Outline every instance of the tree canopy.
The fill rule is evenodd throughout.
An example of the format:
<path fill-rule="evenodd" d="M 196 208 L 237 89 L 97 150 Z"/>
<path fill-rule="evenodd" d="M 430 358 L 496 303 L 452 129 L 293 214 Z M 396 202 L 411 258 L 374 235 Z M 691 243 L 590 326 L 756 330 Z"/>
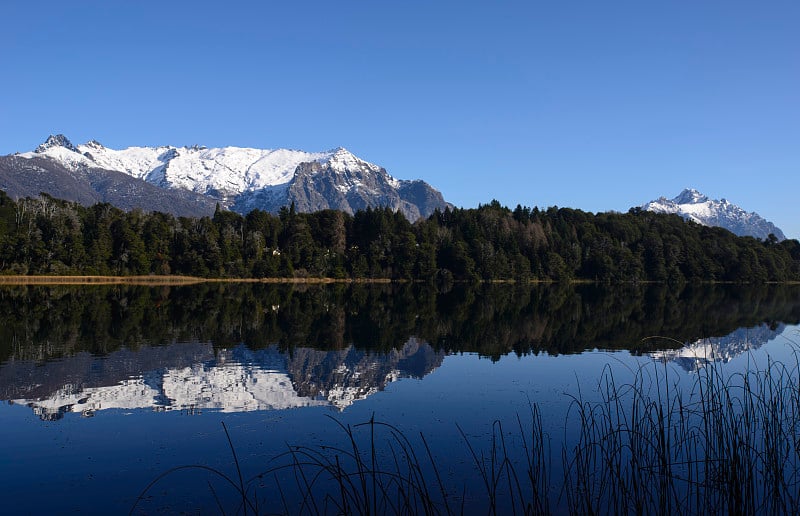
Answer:
<path fill-rule="evenodd" d="M 713 281 L 751 283 L 800 281 L 800 242 L 738 237 L 723 229 L 698 225 L 678 217 L 633 209 L 626 213 L 591 213 L 575 209 L 551 207 L 544 210 L 519 206 L 512 210 L 495 201 L 474 209 L 447 208 L 413 224 L 402 215 L 387 208 L 368 208 L 352 215 L 332 210 L 301 214 L 291 206 L 274 215 L 256 209 L 245 216 L 218 208 L 213 217 L 185 218 L 157 212 L 123 211 L 105 202 L 88 207 L 46 196 L 13 200 L 0 191 L 0 274 L 34 275 L 184 275 L 217 278 L 314 277 L 366 279 L 379 278 L 434 281 L 527 280 L 560 281 L 581 280 L 611 283 Z"/>

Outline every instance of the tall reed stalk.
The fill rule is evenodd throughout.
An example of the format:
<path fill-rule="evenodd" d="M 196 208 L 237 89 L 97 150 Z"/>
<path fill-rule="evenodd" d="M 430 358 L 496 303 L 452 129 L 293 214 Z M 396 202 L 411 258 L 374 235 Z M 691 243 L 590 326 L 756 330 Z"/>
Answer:
<path fill-rule="evenodd" d="M 658 362 L 633 372 L 633 380 L 618 383 L 612 368 L 605 368 L 592 401 L 579 392 L 571 398 L 564 429 L 578 432 L 560 444 L 560 468 L 554 470 L 550 436 L 545 432 L 540 406 L 531 402 L 528 417 L 517 416 L 515 432 L 507 434 L 501 421 L 494 421 L 489 443 L 475 442 L 458 426 L 472 473 L 463 483 L 444 479 L 440 472 L 441 450 L 432 449 L 423 435 L 413 440 L 393 425 L 373 419 L 353 427 L 332 419 L 344 436 L 344 445 L 290 446 L 262 472 L 245 482 L 236 461 L 237 476 L 226 476 L 217 470 L 210 470 L 239 492 L 238 511 L 296 514 L 553 514 L 800 514 L 800 358 L 796 353 L 793 363 L 750 364 L 746 372 L 727 374 L 717 364 L 700 369 L 692 386 L 681 385 L 674 371 Z M 146 490 L 176 469 L 159 476 Z"/>

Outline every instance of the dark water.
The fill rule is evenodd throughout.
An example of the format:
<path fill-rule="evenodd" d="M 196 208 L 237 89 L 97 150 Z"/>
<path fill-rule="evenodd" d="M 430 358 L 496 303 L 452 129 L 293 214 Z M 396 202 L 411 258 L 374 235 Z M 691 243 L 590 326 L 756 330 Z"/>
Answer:
<path fill-rule="evenodd" d="M 471 442 L 480 443 L 491 438 L 494 420 L 511 424 L 535 402 L 545 413 L 545 430 L 557 440 L 570 433 L 565 421 L 574 393 L 590 397 L 602 372 L 614 368 L 620 381 L 644 365 L 664 363 L 674 377 L 690 379 L 711 361 L 739 370 L 765 358 L 790 359 L 800 319 L 800 288 L 781 286 L 747 287 L 721 286 L 538 286 L 530 288 L 457 285 L 443 292 L 424 285 L 376 286 L 328 286 L 204 285 L 187 287 L 9 287 L 0 289 L 0 470 L 5 508 L 13 513 L 128 512 L 147 483 L 172 467 L 197 463 L 236 475 L 222 423 L 226 423 L 246 478 L 267 470 L 270 459 L 291 445 L 314 446 L 344 443 L 346 437 L 336 422 L 353 425 L 374 419 L 393 424 L 406 435 L 426 435 L 449 484 L 471 486 L 470 461 L 460 428 Z M 216 510 L 206 474 L 191 469 L 170 475 L 151 489 L 136 508 L 145 512 Z M 283 511 L 268 481 L 259 482 L 261 495 Z M 235 495 L 222 485 L 215 496 L 235 509 Z"/>

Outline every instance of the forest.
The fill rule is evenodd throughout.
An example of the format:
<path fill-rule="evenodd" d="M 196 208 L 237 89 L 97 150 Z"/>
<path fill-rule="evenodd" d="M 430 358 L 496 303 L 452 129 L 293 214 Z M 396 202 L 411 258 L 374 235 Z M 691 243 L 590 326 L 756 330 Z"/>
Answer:
<path fill-rule="evenodd" d="M 390 209 L 372 208 L 352 214 L 329 210 L 303 214 L 288 206 L 275 215 L 257 209 L 244 216 L 218 207 L 213 217 L 185 218 L 158 212 L 124 211 L 104 202 L 88 207 L 44 195 L 14 201 L 0 190 L 0 275 L 177 275 L 210 278 L 316 278 L 418 280 L 446 283 L 457 281 L 589 281 L 605 283 L 658 282 L 662 283 L 703 282 L 762 283 L 800 281 L 800 241 L 779 241 L 772 235 L 763 241 L 750 237 L 737 237 L 725 229 L 701 226 L 674 215 L 657 214 L 634 208 L 626 213 L 607 212 L 594 214 L 576 209 L 552 207 L 545 209 L 518 206 L 512 210 L 495 202 L 472 209 L 449 208 L 414 223 Z"/>

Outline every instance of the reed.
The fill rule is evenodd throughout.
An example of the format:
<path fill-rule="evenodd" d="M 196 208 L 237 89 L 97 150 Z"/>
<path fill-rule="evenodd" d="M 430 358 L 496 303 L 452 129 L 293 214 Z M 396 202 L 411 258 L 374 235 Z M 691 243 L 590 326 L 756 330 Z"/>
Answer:
<path fill-rule="evenodd" d="M 676 373 L 658 362 L 633 372 L 632 381 L 618 382 L 612 367 L 604 370 L 591 401 L 580 392 L 570 397 L 570 409 L 564 424 L 565 438 L 560 444 L 560 464 L 551 454 L 551 436 L 544 431 L 540 406 L 529 402 L 530 414 L 517 417 L 515 431 L 507 434 L 501 421 L 493 422 L 490 442 L 475 442 L 458 426 L 471 472 L 463 482 L 442 479 L 440 450 L 432 449 L 423 435 L 409 437 L 393 425 L 373 419 L 351 427 L 331 418 L 342 434 L 344 445 L 288 446 L 286 452 L 272 459 L 263 471 L 244 482 L 231 442 L 237 477 L 211 471 L 242 495 L 235 512 L 244 511 L 295 514 L 545 514 L 556 513 L 583 514 L 800 514 L 800 355 L 796 352 L 793 363 L 751 363 L 746 373 L 725 374 L 722 367 L 713 365 L 701 369 L 692 385 L 680 385 Z M 155 480 L 151 486 L 177 470 L 170 470 Z"/>
<path fill-rule="evenodd" d="M 800 438 L 798 362 L 789 366 L 770 360 L 763 368 L 753 363 L 747 372 L 725 375 L 719 366 L 702 368 L 690 389 L 681 388 L 670 376 L 666 367 L 639 372 L 632 383 L 618 385 L 609 371 L 601 382 L 601 402 L 585 402 L 579 396 L 573 399 L 573 422 L 579 429 L 578 443 L 563 448 L 562 457 L 566 473 L 562 488 L 569 513 L 584 514 L 612 513 L 751 514 L 755 513 L 796 514 L 800 509 L 800 460 Z"/>

